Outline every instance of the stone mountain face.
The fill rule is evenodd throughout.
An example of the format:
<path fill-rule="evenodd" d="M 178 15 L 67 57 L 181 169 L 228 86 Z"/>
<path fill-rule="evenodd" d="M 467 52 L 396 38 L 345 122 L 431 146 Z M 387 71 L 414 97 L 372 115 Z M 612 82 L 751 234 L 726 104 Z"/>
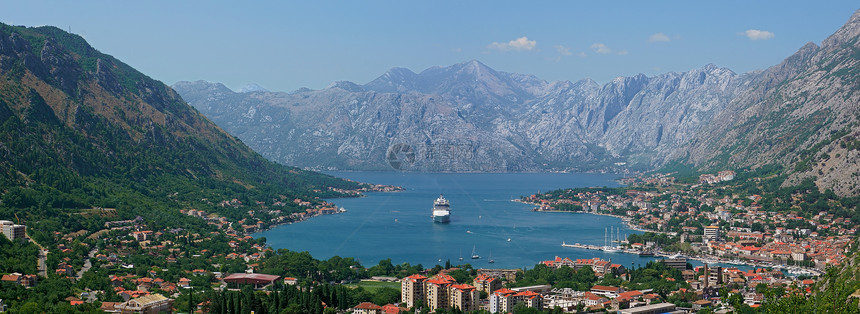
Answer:
<path fill-rule="evenodd" d="M 670 158 L 682 158 L 701 169 L 757 167 L 774 163 L 788 166 L 791 174 L 786 184 L 796 183 L 805 178 L 813 178 L 820 188 L 829 188 L 841 195 L 857 195 L 860 182 L 860 131 L 858 127 L 858 114 L 860 106 L 860 12 L 858 10 L 842 28 L 822 42 L 821 48 L 811 42 L 781 63 L 762 72 L 759 79 L 751 83 L 749 90 L 736 98 L 681 149 L 677 150 Z"/>
<path fill-rule="evenodd" d="M 530 76 L 496 71 L 476 61 L 428 69 L 418 73 L 397 67 L 363 86 L 341 81 L 324 90 L 303 90 L 293 93 L 258 92 L 239 94 L 205 81 L 177 83 L 174 88 L 193 106 L 270 159 L 300 167 L 350 169 L 392 169 L 392 162 L 399 170 L 454 171 L 618 170 L 617 165 L 627 169 L 656 169 L 671 162 L 703 170 L 733 169 L 774 164 L 785 166 L 793 173 L 788 183 L 814 176 L 821 187 L 833 187 L 841 194 L 857 192 L 855 176 L 860 138 L 857 125 L 860 46 L 860 18 L 856 12 L 846 25 L 818 46 L 810 43 L 779 64 L 762 71 L 740 74 L 712 65 L 681 73 L 668 73 L 656 76 L 620 77 L 602 85 L 590 80 L 549 82 Z"/>
<path fill-rule="evenodd" d="M 282 163 L 314 168 L 391 170 L 389 148 L 399 143 L 412 147 L 415 158 L 408 163 L 408 170 L 435 171 L 537 171 L 555 169 L 591 170 L 628 160 L 630 156 L 646 156 L 632 162 L 651 167 L 651 156 L 674 148 L 724 106 L 746 78 L 712 65 L 685 73 L 672 73 L 650 78 L 643 75 L 616 79 L 602 86 L 592 81 L 549 83 L 532 76 L 498 72 L 474 60 L 444 68 L 431 68 L 417 74 L 407 69 L 397 68 L 362 86 L 347 82 L 337 82 L 322 91 L 303 90 L 293 93 L 262 92 L 236 93 L 219 84 L 203 82 L 179 82 L 173 86 L 188 102 L 266 157 Z"/>

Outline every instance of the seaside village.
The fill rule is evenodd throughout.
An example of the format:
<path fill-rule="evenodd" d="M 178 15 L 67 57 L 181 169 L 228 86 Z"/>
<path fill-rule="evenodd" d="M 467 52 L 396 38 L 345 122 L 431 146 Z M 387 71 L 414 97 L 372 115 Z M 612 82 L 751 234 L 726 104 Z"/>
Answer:
<path fill-rule="evenodd" d="M 658 281 L 671 284 L 662 288 L 629 289 L 634 272 L 622 265 L 597 258 L 576 259 L 557 257 L 541 262 L 536 267 L 575 273 L 585 269 L 596 278 L 594 282 L 577 289 L 555 287 L 549 284 L 525 286 L 516 284 L 527 269 L 473 269 L 468 279 L 458 282 L 452 274 L 458 267 L 428 269 L 398 277 L 375 277 L 370 280 L 400 285 L 400 302 L 391 304 L 360 303 L 346 311 L 354 313 L 388 313 L 449 311 L 507 313 L 526 308 L 571 313 L 595 312 L 640 313 L 693 313 L 704 309 L 719 313 L 732 312 L 739 303 L 756 309 L 766 300 L 769 289 L 779 289 L 783 293 L 809 294 L 816 278 L 828 267 L 841 263 L 856 228 L 848 220 L 823 212 L 807 218 L 787 212 L 770 211 L 759 205 L 759 195 L 736 195 L 717 197 L 704 186 L 732 180 L 734 174 L 726 172 L 713 176 L 703 176 L 701 182 L 685 190 L 641 191 L 631 188 L 618 195 L 599 190 L 533 195 L 523 199 L 545 210 L 558 209 L 558 204 L 573 205 L 592 213 L 618 215 L 633 228 L 652 231 L 677 241 L 671 243 L 618 241 L 617 254 L 654 254 L 656 261 L 679 276 L 656 275 Z M 90 303 L 107 294 L 120 296 L 123 302 L 101 302 L 101 311 L 117 313 L 152 313 L 176 311 L 175 299 L 197 282 L 215 289 L 234 289 L 248 285 L 263 292 L 275 283 L 295 285 L 303 279 L 257 273 L 260 264 L 273 250 L 247 235 L 265 226 L 261 221 L 230 221 L 226 218 L 196 210 L 186 210 L 185 214 L 205 220 L 220 231 L 209 234 L 193 233 L 182 229 L 152 230 L 143 218 L 105 222 L 103 230 L 76 234 L 55 234 L 58 245 L 50 254 L 59 264 L 47 265 L 44 254 L 40 254 L 38 274 L 3 274 L 1 280 L 31 288 L 50 274 L 82 281 L 89 267 L 109 269 L 110 291 L 84 291 L 66 299 L 71 305 Z M 25 225 L 0 220 L 3 235 L 10 240 L 27 240 Z M 333 205 L 325 203 L 291 217 L 294 222 L 316 215 L 338 212 Z M 207 243 L 227 241 L 232 252 L 215 254 L 207 249 Z M 239 261 L 245 272 L 225 272 L 214 262 Z M 142 268 L 134 263 L 134 256 L 148 255 L 155 266 Z M 645 180 L 657 185 L 672 183 L 669 178 L 657 176 Z M 197 305 L 196 313 L 207 312 L 204 300 Z M 167 268 L 181 272 L 167 279 Z M 222 206 L 242 206 L 235 201 L 226 201 Z M 275 214 L 270 224 L 287 218 Z M 702 266 L 692 267 L 692 260 L 702 261 Z M 614 286 L 595 283 L 618 282 Z M 0 299 L 0 313 L 5 307 Z"/>
<path fill-rule="evenodd" d="M 734 180 L 735 172 L 724 171 L 714 175 L 705 174 L 701 176 L 698 184 L 689 185 L 686 189 L 666 189 L 660 192 L 626 189 L 623 194 L 613 194 L 598 190 L 590 191 L 580 191 L 568 190 L 560 196 L 530 195 L 524 201 L 538 206 L 537 211 L 554 210 L 559 205 L 574 206 L 584 212 L 620 217 L 632 229 L 663 234 L 676 243 L 664 243 L 660 248 L 654 243 L 624 243 L 628 253 L 641 254 L 645 252 L 668 255 L 679 251 L 689 257 L 709 263 L 724 263 L 781 269 L 800 275 L 821 275 L 828 266 L 838 265 L 846 258 L 844 254 L 856 231 L 856 227 L 849 218 L 836 216 L 823 210 L 807 216 L 799 214 L 801 208 L 813 209 L 812 205 L 804 203 L 805 194 L 797 193 L 790 195 L 794 203 L 783 211 L 765 208 L 760 204 L 763 196 L 754 194 L 748 195 L 737 194 L 718 196 L 708 185 Z M 674 182 L 671 177 L 658 175 L 644 180 L 648 184 L 669 186 Z M 667 247 L 671 247 L 673 252 L 660 252 Z M 837 206 L 832 201 L 828 206 Z"/>

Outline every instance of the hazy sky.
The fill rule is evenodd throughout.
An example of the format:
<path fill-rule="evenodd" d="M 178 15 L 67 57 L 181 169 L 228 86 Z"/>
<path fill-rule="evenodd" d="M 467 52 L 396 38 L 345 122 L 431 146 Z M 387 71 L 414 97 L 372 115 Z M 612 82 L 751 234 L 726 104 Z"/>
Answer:
<path fill-rule="evenodd" d="M 334 81 L 345 80 L 365 84 L 393 67 L 405 67 L 417 72 L 432 66 L 445 66 L 476 59 L 499 71 L 533 74 L 548 81 L 590 78 L 602 83 L 618 76 L 653 75 L 670 71 L 685 71 L 711 63 L 740 72 L 762 69 L 780 62 L 807 42 L 819 43 L 839 28 L 860 6 L 860 1 L 454 1 L 72 1 L 0 1 L 0 21 L 7 24 L 31 26 L 53 25 L 83 36 L 92 46 L 125 62 L 152 77 L 169 84 L 182 80 L 204 80 L 223 83 L 234 89 L 252 82 L 274 91 L 291 91 L 303 87 L 322 89 Z"/>

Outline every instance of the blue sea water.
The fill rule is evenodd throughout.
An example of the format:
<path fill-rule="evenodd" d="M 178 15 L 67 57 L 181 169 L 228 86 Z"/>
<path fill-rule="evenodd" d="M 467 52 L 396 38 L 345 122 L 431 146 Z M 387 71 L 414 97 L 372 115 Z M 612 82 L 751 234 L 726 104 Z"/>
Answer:
<path fill-rule="evenodd" d="M 628 267 L 632 264 L 642 265 L 656 258 L 620 253 L 614 253 L 562 247 L 561 242 L 604 245 L 605 228 L 620 228 L 620 236 L 641 232 L 628 229 L 618 218 L 590 214 L 532 212 L 533 206 L 510 201 L 521 196 L 561 188 L 603 186 L 619 186 L 616 175 L 569 173 L 416 173 L 388 172 L 336 172 L 330 174 L 363 182 L 403 186 L 406 191 L 387 193 L 369 193 L 368 197 L 328 200 L 346 209 L 347 213 L 316 217 L 304 222 L 280 226 L 253 236 L 267 238 L 267 242 L 274 248 L 285 248 L 295 251 L 309 251 L 315 258 L 326 259 L 336 255 L 357 258 L 366 266 L 372 266 L 382 259 L 391 258 L 396 265 L 405 262 L 431 267 L 449 260 L 454 264 L 468 263 L 481 268 L 514 268 L 531 267 L 543 260 L 548 260 L 556 257 L 587 258 L 599 257 Z M 433 223 L 431 217 L 432 202 L 442 193 L 450 201 L 452 210 L 451 222 L 447 224 Z M 470 259 L 473 249 L 480 259 Z M 490 256 L 495 260 L 494 264 L 488 263 Z"/>

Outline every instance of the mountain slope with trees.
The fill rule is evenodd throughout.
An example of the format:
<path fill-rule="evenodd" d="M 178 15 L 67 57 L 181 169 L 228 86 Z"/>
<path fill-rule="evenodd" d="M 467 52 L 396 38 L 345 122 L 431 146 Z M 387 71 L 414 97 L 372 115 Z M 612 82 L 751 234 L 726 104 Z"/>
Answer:
<path fill-rule="evenodd" d="M 183 101 L 171 88 L 92 48 L 80 37 L 50 26 L 27 28 L 0 24 L 0 174 L 0 218 L 27 224 L 31 236 L 37 239 L 50 239 L 45 233 L 57 231 L 98 230 L 107 218 L 81 215 L 81 210 L 95 207 L 116 209 L 115 219 L 131 219 L 140 215 L 160 226 L 175 225 L 183 221 L 178 208 L 202 208 L 227 215 L 231 208 L 212 206 L 212 202 L 235 199 L 247 204 L 257 201 L 268 203 L 289 199 L 287 210 L 293 207 L 291 201 L 296 198 L 311 200 L 321 196 L 340 196 L 331 188 L 356 189 L 359 183 L 277 164 L 267 160 L 221 129 Z"/>

